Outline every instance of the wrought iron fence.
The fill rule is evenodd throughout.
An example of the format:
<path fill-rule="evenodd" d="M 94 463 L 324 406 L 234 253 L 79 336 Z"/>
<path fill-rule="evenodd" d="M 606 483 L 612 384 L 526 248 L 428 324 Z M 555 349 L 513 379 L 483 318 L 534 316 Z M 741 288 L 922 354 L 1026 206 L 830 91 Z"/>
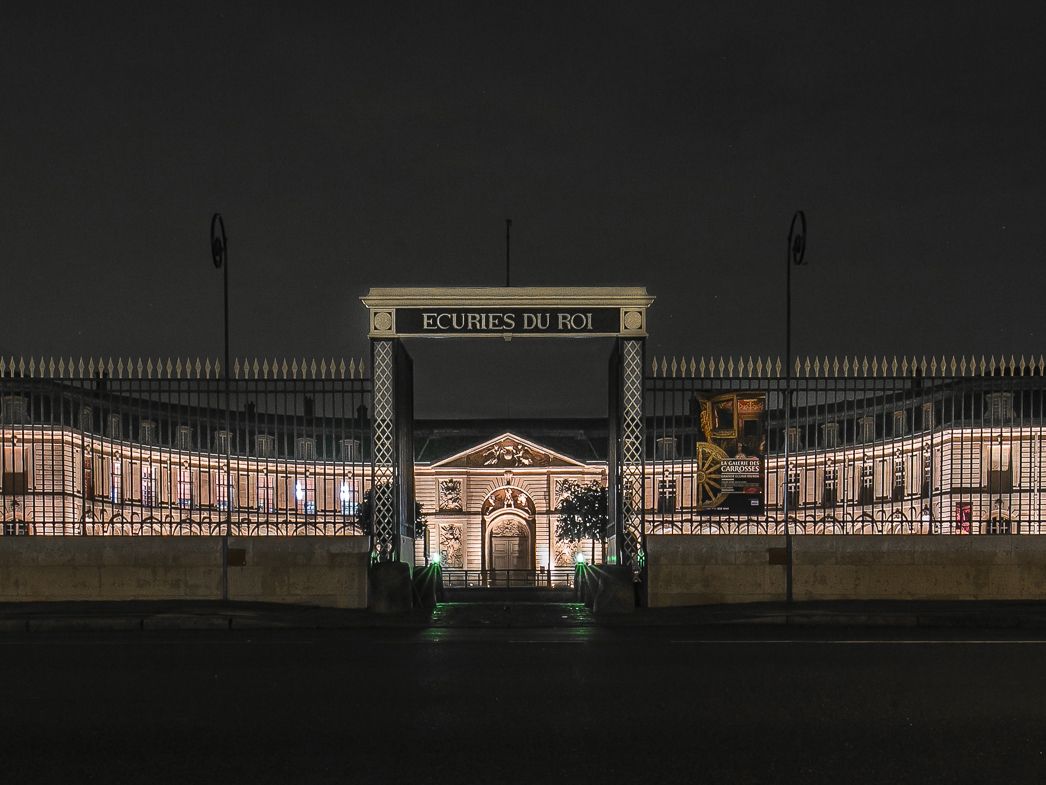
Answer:
<path fill-rule="evenodd" d="M 576 569 L 572 567 L 553 567 L 535 570 L 515 569 L 489 569 L 471 570 L 452 568 L 442 568 L 443 584 L 445 588 L 522 588 L 526 587 L 545 588 L 574 588 Z"/>
<path fill-rule="evenodd" d="M 324 362 L 236 362 L 227 399 L 219 368 L 209 362 L 102 362 L 0 363 L 0 503 L 4 534 L 218 534 L 228 530 L 233 534 L 361 534 L 360 507 L 370 486 L 370 384 L 360 362 Z"/>
<path fill-rule="evenodd" d="M 645 532 L 650 533 L 784 533 L 786 515 L 792 533 L 829 534 L 1022 534 L 1043 532 L 1046 440 L 1044 361 L 1040 360 L 857 359 L 797 361 L 792 379 L 782 378 L 780 362 L 758 359 L 655 359 L 645 382 L 648 425 L 645 449 Z"/>

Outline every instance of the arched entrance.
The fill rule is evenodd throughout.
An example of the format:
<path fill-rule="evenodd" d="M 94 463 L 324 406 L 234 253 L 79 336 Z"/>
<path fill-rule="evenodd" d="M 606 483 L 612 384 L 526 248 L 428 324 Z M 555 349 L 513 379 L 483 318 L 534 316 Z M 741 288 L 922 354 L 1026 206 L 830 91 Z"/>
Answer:
<path fill-rule="evenodd" d="M 497 571 L 529 571 L 533 569 L 533 539 L 527 522 L 517 513 L 504 512 L 491 521 L 487 527 L 487 569 Z"/>
<path fill-rule="evenodd" d="M 481 509 L 484 532 L 484 569 L 488 571 L 534 571 L 535 556 L 534 525 L 535 517 L 535 505 L 528 493 L 520 488 L 508 485 L 490 492 Z"/>

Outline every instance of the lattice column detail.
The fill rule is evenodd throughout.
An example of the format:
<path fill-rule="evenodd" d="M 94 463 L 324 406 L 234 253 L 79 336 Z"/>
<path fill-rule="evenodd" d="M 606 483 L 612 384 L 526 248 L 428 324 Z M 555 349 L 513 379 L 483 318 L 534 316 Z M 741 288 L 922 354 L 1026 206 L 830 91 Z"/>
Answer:
<path fill-rule="evenodd" d="M 644 341 L 627 339 L 621 341 L 621 371 L 622 375 L 620 465 L 621 483 L 620 502 L 623 538 L 620 547 L 622 563 L 630 565 L 637 571 L 641 569 L 644 557 L 643 548 L 643 498 L 644 476 L 643 451 L 645 440 L 645 427 L 643 407 L 643 393 Z"/>
<path fill-rule="evenodd" d="M 395 486 L 396 472 L 396 457 L 394 341 L 374 340 L 372 346 L 373 407 L 373 493 L 372 512 L 373 544 L 379 560 L 394 560 L 398 533 Z"/>

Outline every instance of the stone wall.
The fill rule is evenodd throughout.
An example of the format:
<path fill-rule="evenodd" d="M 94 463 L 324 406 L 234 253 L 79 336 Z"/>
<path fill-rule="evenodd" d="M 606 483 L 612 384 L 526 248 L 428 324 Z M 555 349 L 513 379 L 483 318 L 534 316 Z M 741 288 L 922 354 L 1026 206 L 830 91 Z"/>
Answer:
<path fill-rule="evenodd" d="M 961 600 L 979 599 L 1046 600 L 1046 536 L 937 536 L 887 535 L 821 536 L 803 535 L 793 537 L 793 594 L 796 601 L 839 600 Z M 647 537 L 648 605 L 655 607 L 770 601 L 782 601 L 785 597 L 785 567 L 781 562 L 784 537 L 710 535 L 706 536 L 652 535 Z"/>
<path fill-rule="evenodd" d="M 1032 535 L 1010 536 L 897 536 L 803 536 L 794 538 L 793 594 L 796 600 L 866 599 L 871 600 L 994 600 L 1046 600 L 1046 536 Z"/>
<path fill-rule="evenodd" d="M 309 537 L 259 537 L 230 539 L 230 555 L 236 557 L 234 550 L 242 550 L 243 566 L 229 566 L 229 594 L 231 599 L 243 601 L 281 602 L 332 607 L 363 608 L 367 606 L 367 573 L 370 560 L 368 539 L 364 537 Z M 235 564 L 239 558 L 230 560 Z"/>
<path fill-rule="evenodd" d="M 652 607 L 771 601 L 783 599 L 785 595 L 785 567 L 770 564 L 769 549 L 784 548 L 784 538 L 775 536 L 719 536 L 647 535 L 647 574 L 648 605 Z"/>
<path fill-rule="evenodd" d="M 162 537 L 158 536 L 96 537 L 55 536 L 51 537 L 0 537 L 0 602 L 79 600 L 213 600 L 221 598 L 221 539 L 217 537 Z M 284 602 L 337 607 L 367 607 L 368 546 L 366 537 L 233 537 L 230 541 L 229 599 L 236 601 Z"/>

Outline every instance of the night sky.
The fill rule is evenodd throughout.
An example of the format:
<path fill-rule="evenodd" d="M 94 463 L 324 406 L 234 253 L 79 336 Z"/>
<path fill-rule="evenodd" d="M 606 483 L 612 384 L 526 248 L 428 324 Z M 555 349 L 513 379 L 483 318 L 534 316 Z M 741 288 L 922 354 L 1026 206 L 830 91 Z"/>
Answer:
<path fill-rule="evenodd" d="M 513 282 L 522 285 L 646 285 L 655 296 L 648 353 L 775 354 L 783 351 L 785 240 L 792 211 L 803 207 L 810 220 L 808 267 L 796 270 L 794 347 L 798 353 L 1043 353 L 1046 333 L 1040 268 L 1046 260 L 1046 3 L 1023 3 L 638 3 L 202 3 L 4 3 L 0 11 L 0 256 L 3 272 L 0 354 L 220 355 L 221 282 L 207 247 L 210 213 L 222 211 L 230 233 L 233 353 L 237 355 L 349 356 L 367 353 L 365 315 L 358 298 L 370 286 L 503 284 L 504 218 L 513 218 Z M 414 343 L 420 415 L 592 414 L 605 408 L 605 343 Z"/>

